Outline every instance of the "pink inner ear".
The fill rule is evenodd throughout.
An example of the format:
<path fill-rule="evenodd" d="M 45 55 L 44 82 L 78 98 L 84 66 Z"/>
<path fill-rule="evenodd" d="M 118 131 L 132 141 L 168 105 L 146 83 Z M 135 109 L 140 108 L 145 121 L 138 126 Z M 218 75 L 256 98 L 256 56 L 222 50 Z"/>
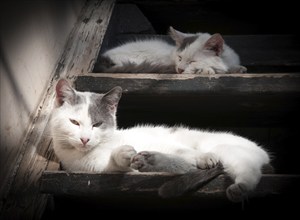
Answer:
<path fill-rule="evenodd" d="M 70 86 L 67 80 L 63 79 L 60 79 L 57 84 L 56 87 L 56 97 L 59 105 L 62 105 L 64 101 L 63 99 L 64 97 L 64 92 L 65 88 L 71 87 Z"/>
<path fill-rule="evenodd" d="M 217 33 L 213 35 L 206 41 L 206 42 L 204 46 L 205 49 L 214 51 L 218 57 L 223 51 L 223 49 L 224 41 L 221 35 Z"/>

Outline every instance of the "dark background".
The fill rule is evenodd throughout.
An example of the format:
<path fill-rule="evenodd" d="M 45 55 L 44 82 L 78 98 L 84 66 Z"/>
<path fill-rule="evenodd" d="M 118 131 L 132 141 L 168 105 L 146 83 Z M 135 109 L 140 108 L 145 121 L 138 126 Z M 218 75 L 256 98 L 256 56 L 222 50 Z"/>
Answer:
<path fill-rule="evenodd" d="M 150 21 L 158 34 L 165 34 L 169 26 L 172 25 L 180 30 L 188 32 L 208 32 L 210 33 L 219 32 L 225 35 L 274 34 L 297 34 L 299 29 L 297 23 L 299 11 L 295 1 L 291 0 L 283 1 L 249 0 L 244 1 L 232 0 L 181 0 L 155 1 L 147 0 L 125 1 L 122 0 L 117 3 L 132 3 L 136 4 Z"/>

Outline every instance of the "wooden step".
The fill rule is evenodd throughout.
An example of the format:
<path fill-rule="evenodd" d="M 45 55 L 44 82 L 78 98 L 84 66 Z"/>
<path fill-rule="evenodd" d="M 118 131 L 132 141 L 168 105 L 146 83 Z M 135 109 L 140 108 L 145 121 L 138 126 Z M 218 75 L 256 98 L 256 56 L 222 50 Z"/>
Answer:
<path fill-rule="evenodd" d="M 102 93 L 108 91 L 115 86 L 120 86 L 124 89 L 124 94 L 119 107 L 120 118 L 126 114 L 128 119 L 140 123 L 139 117 L 144 118 L 144 123 L 150 123 L 158 120 L 157 115 L 160 115 L 161 123 L 165 122 L 168 119 L 181 123 L 185 121 L 194 120 L 200 122 L 198 124 L 203 126 L 217 124 L 241 126 L 241 125 L 264 126 L 289 125 L 299 120 L 300 94 L 300 74 L 231 74 L 207 76 L 199 75 L 157 74 L 90 74 L 78 77 L 75 83 L 77 89 L 81 91 L 90 91 Z"/>
<path fill-rule="evenodd" d="M 298 138 L 298 129 L 292 130 L 293 125 L 300 122 L 299 112 L 300 102 L 300 79 L 299 42 L 293 35 L 276 36 L 224 36 L 226 42 L 236 50 L 241 56 L 242 62 L 249 68 L 250 74 L 211 75 L 147 74 L 130 74 L 118 73 L 114 74 L 98 73 L 93 66 L 97 57 L 89 53 L 76 55 L 74 59 L 64 65 L 66 72 L 72 73 L 70 78 L 75 79 L 75 85 L 77 90 L 103 93 L 118 85 L 122 87 L 124 91 L 118 110 L 118 123 L 120 127 L 128 127 L 137 123 L 172 124 L 183 123 L 201 128 L 229 127 L 238 131 L 246 129 L 246 136 L 261 137 L 262 141 L 271 152 L 276 152 L 279 170 L 278 174 L 263 176 L 256 190 L 251 195 L 251 201 L 258 202 L 256 208 L 266 208 L 265 204 L 269 204 L 268 211 L 288 205 L 295 207 L 294 203 L 288 201 L 299 197 L 299 169 L 294 163 L 298 158 L 294 147 L 291 143 Z M 164 173 L 132 174 L 104 174 L 76 172 L 57 171 L 58 164 L 54 163 L 55 170 L 50 168 L 43 172 L 40 181 L 40 192 L 54 198 L 56 209 L 61 209 L 65 215 L 76 214 L 81 210 L 87 215 L 87 210 L 123 210 L 152 209 L 160 210 L 164 208 L 174 211 L 174 207 L 180 210 L 187 210 L 193 207 L 198 210 L 204 207 L 216 208 L 217 204 L 224 208 L 228 201 L 225 196 L 225 189 L 232 181 L 226 176 L 220 176 L 195 193 L 183 198 L 164 200 L 157 196 L 157 189 L 161 184 L 177 175 Z M 128 32 L 134 31 L 135 24 L 128 31 L 124 25 L 122 28 L 115 26 L 124 19 L 117 19 L 119 13 L 123 13 L 123 9 L 114 15 L 105 35 L 101 49 L 101 53 L 119 42 L 138 37 L 145 37 L 142 32 L 132 34 Z M 82 46 L 86 48 L 95 48 L 93 43 L 88 41 Z M 95 201 L 96 205 L 89 206 L 91 201 Z M 151 26 L 144 31 L 152 32 Z M 130 8 L 134 13 L 138 13 L 136 9 Z M 122 24 L 132 24 L 129 20 Z M 262 198 L 259 203 L 256 198 Z M 167 39 L 166 35 L 161 37 Z"/>
<path fill-rule="evenodd" d="M 68 173 L 64 171 L 45 171 L 41 178 L 41 193 L 51 194 L 56 204 L 63 204 L 63 213 L 76 214 L 74 215 L 82 214 L 82 207 L 85 207 L 85 215 L 98 211 L 105 212 L 109 210 L 122 210 L 127 212 L 134 209 L 135 214 L 141 211 L 152 211 L 167 212 L 171 210 L 170 214 L 185 211 L 213 210 L 236 211 L 241 211 L 241 205 L 230 202 L 226 197 L 226 187 L 232 183 L 231 179 L 224 175 L 219 176 L 195 192 L 175 198 L 170 199 L 166 199 L 159 197 L 158 192 L 159 187 L 167 181 L 177 178 L 179 175 L 164 173 L 142 173 L 112 174 L 78 173 L 79 172 Z M 290 209 L 296 207 L 296 203 L 292 201 L 298 198 L 299 194 L 300 175 L 264 175 L 257 187 L 244 202 L 244 206 L 247 211 L 251 211 L 260 210 L 260 213 L 266 213 L 277 209 L 281 211 Z"/>
<path fill-rule="evenodd" d="M 74 172 L 70 173 L 65 171 L 48 171 L 50 170 L 44 172 L 41 178 L 41 185 L 40 190 L 44 193 L 50 193 L 55 195 L 91 196 L 103 196 L 107 195 L 118 196 L 136 196 L 141 195 L 144 197 L 148 196 L 153 197 L 158 197 L 158 190 L 164 183 L 180 176 L 179 174 L 161 173 L 138 173 L 116 174 L 102 174 L 83 172 Z M 264 174 L 255 191 L 254 190 L 250 196 L 256 196 L 254 197 L 265 196 L 268 194 L 279 194 L 291 192 L 297 193 L 299 190 L 297 186 L 300 184 L 300 175 Z M 225 175 L 221 175 L 191 195 L 191 196 L 202 197 L 212 196 L 213 197 L 224 197 L 226 189 L 229 185 L 233 183 L 229 177 Z"/>

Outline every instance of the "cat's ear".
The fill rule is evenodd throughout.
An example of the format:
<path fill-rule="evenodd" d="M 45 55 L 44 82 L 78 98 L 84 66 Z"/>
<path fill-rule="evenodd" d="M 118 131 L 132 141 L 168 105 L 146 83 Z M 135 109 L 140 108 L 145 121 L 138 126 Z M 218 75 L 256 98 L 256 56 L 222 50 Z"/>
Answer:
<path fill-rule="evenodd" d="M 115 113 L 120 99 L 122 95 L 122 88 L 118 86 L 116 87 L 115 87 L 105 94 L 102 99 L 102 103 L 103 103 L 107 106 L 109 111 L 113 113 Z"/>
<path fill-rule="evenodd" d="M 56 87 L 56 98 L 58 106 L 61 106 L 64 102 L 68 102 L 69 104 L 73 104 L 75 101 L 76 95 L 75 91 L 71 86 L 68 81 L 64 79 L 60 79 L 57 84 Z"/>
<path fill-rule="evenodd" d="M 222 55 L 220 54 L 224 51 L 223 50 L 224 41 L 222 37 L 219 33 L 215 33 L 217 34 L 214 34 L 208 39 L 204 45 L 204 49 L 209 50 L 215 52 L 215 53 L 217 56 Z"/>
<path fill-rule="evenodd" d="M 172 26 L 170 26 L 169 31 L 169 35 L 175 42 L 177 47 L 178 47 L 182 44 L 184 39 L 186 36 L 186 34 L 174 29 Z"/>

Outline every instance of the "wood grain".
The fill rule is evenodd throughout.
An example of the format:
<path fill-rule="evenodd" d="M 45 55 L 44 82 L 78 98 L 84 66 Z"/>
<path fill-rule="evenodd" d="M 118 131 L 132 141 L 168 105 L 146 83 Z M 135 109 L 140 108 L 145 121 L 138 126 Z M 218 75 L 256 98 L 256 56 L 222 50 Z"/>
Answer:
<path fill-rule="evenodd" d="M 114 1 L 106 0 L 92 0 L 87 2 L 69 38 L 59 63 L 55 69 L 54 77 L 48 88 L 47 93 L 40 106 L 39 111 L 35 119 L 35 123 L 28 135 L 24 144 L 25 151 L 20 164 L 18 168 L 8 196 L 1 211 L 1 218 L 18 219 L 39 219 L 43 213 L 47 200 L 47 195 L 39 193 L 39 183 L 41 175 L 48 165 L 49 160 L 51 160 L 53 155 L 51 152 L 51 138 L 46 130 L 54 101 L 54 87 L 59 77 L 63 77 L 68 78 L 72 82 L 77 75 L 81 75 L 90 71 L 93 65 L 94 60 L 100 48 L 110 17 L 114 5 Z M 58 166 L 54 164 L 49 164 L 53 168 Z"/>
<path fill-rule="evenodd" d="M 109 90 L 116 85 L 123 87 L 125 93 L 130 94 L 162 94 L 191 93 L 195 94 L 212 93 L 255 93 L 269 93 L 300 92 L 300 74 L 283 73 L 269 74 L 214 74 L 210 75 L 182 74 L 119 74 L 115 73 L 111 74 L 97 74 L 91 73 L 87 75 L 78 77 L 76 81 L 76 88 L 83 91 L 87 90 L 97 92 L 104 92 Z"/>
<path fill-rule="evenodd" d="M 215 125 L 236 127 L 245 126 L 275 126 L 290 125 L 296 121 L 300 121 L 298 110 L 300 107 L 300 74 L 255 74 L 205 75 L 153 74 L 95 74 L 91 73 L 85 76 L 79 76 L 75 82 L 75 85 L 78 90 L 103 93 L 108 91 L 115 86 L 121 86 L 123 89 L 123 95 L 119 106 L 118 117 L 119 125 L 131 125 L 135 123 L 155 123 L 157 122 L 169 124 L 183 123 L 192 126 L 198 126 L 202 127 Z"/>
<path fill-rule="evenodd" d="M 151 196 L 158 197 L 158 188 L 167 181 L 169 181 L 181 175 L 165 173 L 142 173 L 114 174 L 107 174 L 85 173 L 76 172 L 68 173 L 64 171 L 45 171 L 42 176 L 41 181 L 41 193 L 49 193 L 58 196 L 89 196 L 93 197 L 98 196 L 111 196 L 115 195 L 124 196 L 133 195 L 137 196 L 141 195 L 145 197 Z M 255 191 L 250 195 L 255 196 L 264 196 L 270 194 L 279 194 L 292 192 L 294 193 L 299 192 L 297 185 L 300 183 L 300 175 L 295 175 L 264 174 Z M 226 175 L 221 175 L 191 195 L 201 198 L 209 196 L 219 196 L 224 197 L 226 189 L 233 181 Z"/>

